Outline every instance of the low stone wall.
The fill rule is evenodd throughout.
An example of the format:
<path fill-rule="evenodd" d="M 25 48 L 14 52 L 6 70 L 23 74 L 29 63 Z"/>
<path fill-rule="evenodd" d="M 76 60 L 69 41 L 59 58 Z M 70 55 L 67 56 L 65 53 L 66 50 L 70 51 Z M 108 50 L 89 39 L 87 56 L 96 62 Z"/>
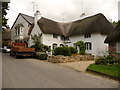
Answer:
<path fill-rule="evenodd" d="M 59 63 L 72 62 L 85 61 L 87 61 L 94 60 L 94 56 L 92 55 L 78 55 L 74 56 L 49 56 L 48 61 L 49 62 L 55 63 Z"/>

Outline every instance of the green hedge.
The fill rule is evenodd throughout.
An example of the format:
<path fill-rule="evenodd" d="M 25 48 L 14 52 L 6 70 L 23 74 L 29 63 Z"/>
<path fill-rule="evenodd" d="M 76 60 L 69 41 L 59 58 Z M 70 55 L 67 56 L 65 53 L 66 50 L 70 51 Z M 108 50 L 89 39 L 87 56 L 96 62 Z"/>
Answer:
<path fill-rule="evenodd" d="M 35 55 L 35 57 L 41 60 L 47 60 L 48 55 L 44 52 L 36 52 Z"/>
<path fill-rule="evenodd" d="M 73 54 L 77 53 L 77 49 L 76 49 L 73 47 L 58 47 L 53 50 L 53 55 L 58 55 L 71 56 Z"/>

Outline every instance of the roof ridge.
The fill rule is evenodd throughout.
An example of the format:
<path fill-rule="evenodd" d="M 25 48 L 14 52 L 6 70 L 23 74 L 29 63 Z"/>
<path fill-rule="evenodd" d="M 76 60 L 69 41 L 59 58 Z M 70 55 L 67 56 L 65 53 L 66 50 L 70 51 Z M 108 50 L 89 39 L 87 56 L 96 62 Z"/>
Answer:
<path fill-rule="evenodd" d="M 35 17 L 25 14 L 21 13 L 19 14 L 23 15 L 34 18 Z"/>

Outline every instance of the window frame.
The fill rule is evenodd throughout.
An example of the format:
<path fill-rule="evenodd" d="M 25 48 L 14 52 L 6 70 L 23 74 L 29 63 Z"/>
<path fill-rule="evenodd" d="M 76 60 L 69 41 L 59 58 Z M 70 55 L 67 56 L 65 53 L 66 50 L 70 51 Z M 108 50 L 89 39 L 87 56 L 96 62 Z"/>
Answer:
<path fill-rule="evenodd" d="M 86 34 L 85 33 L 84 38 L 91 38 L 91 34 L 89 33 L 90 34 Z"/>
<path fill-rule="evenodd" d="M 58 46 L 55 42 L 52 46 L 53 49 L 57 48 L 57 46 Z"/>
<path fill-rule="evenodd" d="M 58 38 L 58 34 L 53 34 L 53 38 L 57 38 L 56 39 Z"/>
<path fill-rule="evenodd" d="M 92 50 L 92 43 L 90 42 L 85 42 L 85 50 Z"/>

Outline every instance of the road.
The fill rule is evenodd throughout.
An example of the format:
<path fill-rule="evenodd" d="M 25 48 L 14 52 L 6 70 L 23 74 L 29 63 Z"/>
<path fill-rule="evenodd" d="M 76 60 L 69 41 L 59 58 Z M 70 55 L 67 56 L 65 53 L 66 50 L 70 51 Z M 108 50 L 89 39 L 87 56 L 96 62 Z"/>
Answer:
<path fill-rule="evenodd" d="M 78 72 L 74 70 L 67 68 L 57 64 L 54 64 L 38 60 L 29 58 L 30 59 L 21 58 L 23 59 L 16 59 L 13 57 L 9 56 L 9 54 L 7 54 L 3 53 L 3 57 L 2 64 L 3 62 L 2 76 L 3 74 L 2 81 L 2 87 L 5 88 L 116 88 L 118 87 L 118 83 L 110 80 L 96 77 L 80 72 Z"/>

